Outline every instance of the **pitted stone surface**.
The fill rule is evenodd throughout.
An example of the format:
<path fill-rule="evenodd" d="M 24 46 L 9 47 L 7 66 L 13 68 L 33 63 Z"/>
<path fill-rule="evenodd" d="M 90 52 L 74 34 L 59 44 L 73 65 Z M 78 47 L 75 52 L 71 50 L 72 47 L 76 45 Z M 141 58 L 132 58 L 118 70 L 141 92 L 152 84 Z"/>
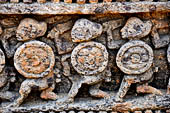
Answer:
<path fill-rule="evenodd" d="M 7 82 L 7 76 L 3 76 L 3 75 L 4 74 L 0 75 L 0 88 L 4 86 Z"/>
<path fill-rule="evenodd" d="M 78 20 L 77 20 L 72 29 L 71 35 L 72 37 L 72 41 L 75 42 L 81 42 L 90 40 L 95 38 L 101 35 L 102 31 L 102 25 L 98 24 L 99 23 L 92 22 L 86 19 L 80 19 Z"/>
<path fill-rule="evenodd" d="M 44 22 L 38 22 L 37 20 L 29 18 L 26 18 L 22 20 L 19 25 L 16 32 L 17 40 L 21 41 L 25 41 L 29 40 L 34 39 L 36 38 L 44 35 L 47 29 L 47 24 Z"/>
<path fill-rule="evenodd" d="M 5 56 L 2 50 L 0 48 L 0 74 L 1 73 L 1 74 L 0 75 L 0 88 L 5 85 L 5 84 L 7 81 L 7 76 L 2 72 L 3 70 L 5 66 Z"/>
<path fill-rule="evenodd" d="M 25 43 L 18 48 L 15 53 L 14 58 L 14 65 L 18 72 L 24 76 L 24 77 L 29 78 L 38 78 L 46 76 L 50 73 L 53 68 L 55 61 L 55 59 L 53 51 L 51 47 L 44 43 L 39 41 L 32 41 Z"/>
<path fill-rule="evenodd" d="M 1 26 L 0 27 L 0 34 L 4 33 L 3 32 L 3 30 Z"/>
<path fill-rule="evenodd" d="M 128 19 L 125 25 L 121 30 L 122 39 L 123 38 L 134 39 L 138 39 L 142 38 L 146 36 L 150 33 L 152 26 L 152 25 L 151 21 L 148 21 L 144 22 L 139 19 L 140 18 L 134 17 L 132 17 Z"/>
<path fill-rule="evenodd" d="M 0 72 L 2 72 L 5 66 L 5 57 L 4 53 L 0 48 Z"/>
<path fill-rule="evenodd" d="M 116 61 L 117 65 L 121 70 L 122 71 L 127 74 L 140 74 L 146 72 L 151 66 L 153 62 L 153 51 L 151 47 L 144 42 L 143 41 L 135 40 L 133 41 L 131 41 L 123 45 L 118 52 L 116 57 Z"/>
<path fill-rule="evenodd" d="M 153 19 L 152 22 L 154 26 L 153 27 L 151 33 L 152 38 L 152 42 L 155 48 L 160 48 L 165 47 L 169 44 L 170 40 L 169 33 L 169 20 L 166 18 L 168 18 L 167 15 L 163 15 L 162 13 L 162 16 L 166 16 L 164 18 L 164 20 L 160 19 Z"/>
<path fill-rule="evenodd" d="M 167 50 L 167 57 L 168 63 L 170 63 L 170 44 Z"/>
<path fill-rule="evenodd" d="M 106 68 L 108 61 L 108 53 L 105 47 L 105 46 L 100 43 L 94 42 L 85 42 L 87 43 L 82 43 L 80 44 L 76 47 L 74 49 L 71 55 L 71 62 L 74 68 L 78 73 L 86 75 L 92 75 L 102 72 Z"/>
<path fill-rule="evenodd" d="M 87 4 L 76 6 L 76 4 L 68 4 L 63 3 L 51 4 L 50 1 L 41 5 L 35 2 L 32 4 L 22 4 L 28 7 L 24 10 L 29 12 L 33 15 L 1 15 L 0 23 L 2 27 L 2 33 L 0 36 L 1 48 L 4 52 L 6 59 L 5 67 L 0 74 L 0 101 L 0 113 L 8 109 L 12 112 L 58 112 L 63 111 L 67 112 L 71 111 L 78 112 L 106 112 L 110 113 L 111 111 L 120 112 L 133 112 L 137 110 L 144 112 L 148 109 L 152 110 L 159 109 L 165 109 L 170 108 L 169 96 L 170 88 L 169 76 L 170 72 L 166 55 L 169 36 L 169 17 L 167 12 L 154 12 L 130 14 L 119 14 L 119 12 L 124 13 L 124 9 L 129 10 L 130 13 L 134 13 L 135 11 L 134 7 L 141 12 L 144 10 L 148 12 L 149 10 L 144 9 L 147 4 L 150 6 L 150 2 L 131 2 L 127 3 L 121 2 L 109 3 Z M 44 21 L 48 24 L 46 33 L 43 35 L 36 38 L 36 40 L 41 41 L 50 46 L 53 50 L 55 57 L 55 65 L 47 73 L 46 68 L 50 68 L 50 63 L 47 57 L 51 56 L 45 54 L 51 51 L 39 46 L 35 49 L 27 46 L 24 48 L 18 64 L 22 70 L 26 70 L 30 77 L 25 76 L 23 77 L 20 72 L 18 73 L 14 66 L 14 54 L 19 47 L 28 40 L 23 41 L 17 40 L 16 34 L 17 29 L 21 22 L 26 16 L 35 19 L 39 23 Z M 153 47 L 154 57 L 153 63 L 149 63 L 149 57 L 148 46 L 139 46 L 141 43 L 135 45 L 132 40 L 141 38 L 137 36 L 133 38 L 122 38 L 120 31 L 127 22 L 127 19 L 134 15 L 142 20 L 143 24 L 146 24 L 146 22 L 151 21 L 153 25 L 151 32 L 139 41 L 147 44 Z M 93 22 L 96 22 L 101 24 L 103 28 L 102 33 L 95 38 L 76 43 L 72 41 L 71 31 L 77 20 L 85 18 Z M 136 70 L 140 71 L 140 74 L 121 73 L 123 72 L 116 64 L 116 56 L 120 48 L 126 43 L 130 43 L 123 55 L 119 55 L 122 57 L 123 66 L 133 72 Z M 0 4 L 0 6 L 4 6 L 1 11 L 7 9 L 15 12 L 14 6 L 19 7 L 19 3 L 11 5 L 9 2 L 8 5 Z M 89 40 L 102 44 L 105 49 L 108 48 L 105 54 L 102 49 L 94 44 L 88 46 L 89 41 Z M 151 7 L 152 11 L 156 8 L 155 10 L 160 11 L 158 6 L 163 3 L 157 2 L 158 5 L 154 5 Z M 71 58 L 73 53 L 76 60 L 77 65 L 73 67 Z M 47 12 L 53 13 L 54 9 L 60 13 L 65 12 L 61 15 L 51 15 Z M 74 52 L 75 47 L 81 45 L 88 45 L 79 49 L 78 52 Z M 103 67 L 105 56 L 103 55 L 108 54 L 108 63 Z M 78 13 L 88 14 L 93 13 L 94 9 L 97 15 L 76 15 Z M 44 71 L 49 75 L 45 75 L 40 76 Z M 157 41 L 162 43 L 153 43 L 153 39 Z M 23 9 L 21 8 L 18 12 L 22 13 Z M 141 9 L 138 9 L 137 5 L 140 5 Z M 42 15 L 34 15 L 36 12 Z M 75 67 L 81 71 L 79 73 L 75 68 Z M 148 70 L 142 73 L 141 70 Z M 145 69 L 145 64 L 149 69 Z M 131 83 L 136 85 L 131 87 Z M 154 96 L 146 93 L 150 93 L 155 95 Z M 63 15 L 68 14 L 69 13 L 74 15 Z M 9 67 L 14 69 L 10 71 Z M 40 6 L 50 6 L 48 7 L 42 7 Z M 105 15 L 108 11 L 109 15 Z M 158 13 L 157 17 L 154 13 Z M 155 44 L 160 45 L 159 48 Z M 164 96 L 156 96 L 162 94 Z M 14 9 L 10 10 L 12 6 Z M 30 40 L 35 39 L 31 37 Z M 37 51 L 41 52 L 39 55 Z M 111 10 L 115 13 L 110 12 Z"/>

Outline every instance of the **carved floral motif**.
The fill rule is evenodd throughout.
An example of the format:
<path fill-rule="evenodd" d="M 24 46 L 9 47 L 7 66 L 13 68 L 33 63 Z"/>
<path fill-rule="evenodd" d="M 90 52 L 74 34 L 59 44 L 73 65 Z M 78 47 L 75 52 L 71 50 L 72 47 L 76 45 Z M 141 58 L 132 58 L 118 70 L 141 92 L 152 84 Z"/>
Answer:
<path fill-rule="evenodd" d="M 42 42 L 38 41 L 31 41 L 26 43 L 25 43 L 18 48 L 15 53 L 14 58 L 14 65 L 15 67 L 18 71 L 22 75 L 27 78 L 39 78 L 47 76 L 52 70 L 55 62 L 54 54 L 52 48 L 46 44 Z"/>
<path fill-rule="evenodd" d="M 71 62 L 74 68 L 78 73 L 86 75 L 93 75 L 97 74 L 101 72 L 106 68 L 108 61 L 108 53 L 104 45 L 101 44 L 96 42 L 85 42 L 80 44 L 76 47 L 74 49 L 72 52 L 71 57 Z"/>

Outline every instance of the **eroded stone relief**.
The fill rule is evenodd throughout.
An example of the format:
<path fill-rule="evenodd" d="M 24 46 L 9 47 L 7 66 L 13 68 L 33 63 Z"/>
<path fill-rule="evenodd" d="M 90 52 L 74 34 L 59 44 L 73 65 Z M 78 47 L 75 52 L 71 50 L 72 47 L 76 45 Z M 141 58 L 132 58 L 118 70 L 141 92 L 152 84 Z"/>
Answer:
<path fill-rule="evenodd" d="M 86 18 L 67 16 L 49 16 L 40 18 L 35 16 L 31 18 L 17 17 L 6 18 L 1 20 L 2 27 L 0 27 L 1 40 L 0 59 L 0 91 L 1 107 L 6 110 L 12 107 L 14 111 L 25 105 L 31 101 L 30 98 L 38 100 L 33 102 L 33 106 L 38 107 L 41 102 L 51 105 L 52 107 L 56 106 L 55 110 L 67 109 L 64 107 L 59 107 L 66 105 L 70 111 L 71 106 L 75 109 L 81 109 L 83 105 L 79 105 L 81 101 L 84 106 L 89 105 L 83 109 L 90 109 L 98 111 L 97 108 L 92 109 L 94 106 L 99 104 L 107 106 L 109 110 L 124 112 L 125 111 L 137 111 L 134 113 L 139 113 L 137 108 L 146 109 L 139 106 L 135 109 L 130 109 L 133 102 L 129 104 L 129 100 L 137 102 L 142 102 L 146 98 L 155 105 L 149 109 L 158 109 L 168 97 L 164 97 L 170 93 L 170 83 L 168 69 L 168 64 L 170 61 L 170 47 L 168 47 L 169 41 L 169 21 L 167 15 L 166 15 L 161 18 L 149 17 L 148 19 L 143 17 L 144 15 L 140 15 L 124 17 L 126 16 L 99 16 L 94 17 L 90 16 Z M 163 76 L 158 72 L 161 70 L 156 63 L 159 59 L 156 57 L 167 59 L 161 61 L 160 64 L 163 62 L 165 66 L 166 76 L 166 80 L 162 84 L 164 88 L 159 88 L 159 85 L 153 85 L 153 82 L 159 84 L 159 81 L 155 81 L 157 76 Z M 164 51 L 163 54 L 155 55 L 162 52 L 157 50 Z M 159 101 L 158 97 L 163 98 L 163 100 Z M 120 106 L 125 106 L 125 108 L 120 108 Z M 99 110 L 104 108 L 99 106 Z M 92 108 L 89 107 L 91 103 Z"/>

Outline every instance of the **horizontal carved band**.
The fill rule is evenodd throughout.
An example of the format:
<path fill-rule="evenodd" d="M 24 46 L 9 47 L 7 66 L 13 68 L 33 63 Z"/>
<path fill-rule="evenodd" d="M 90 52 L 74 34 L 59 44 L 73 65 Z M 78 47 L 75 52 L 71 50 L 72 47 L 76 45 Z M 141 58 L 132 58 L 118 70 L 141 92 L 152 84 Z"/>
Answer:
<path fill-rule="evenodd" d="M 155 11 L 160 12 L 169 12 L 170 10 L 170 2 L 121 2 L 115 2 L 113 3 L 105 3 L 91 4 L 87 4 L 81 5 L 77 4 L 57 3 L 46 3 L 42 4 L 36 3 L 31 4 L 17 3 L 18 4 L 12 3 L 0 4 L 0 14 L 37 14 L 41 15 L 50 14 L 99 14 L 118 13 L 132 13 L 151 12 Z"/>

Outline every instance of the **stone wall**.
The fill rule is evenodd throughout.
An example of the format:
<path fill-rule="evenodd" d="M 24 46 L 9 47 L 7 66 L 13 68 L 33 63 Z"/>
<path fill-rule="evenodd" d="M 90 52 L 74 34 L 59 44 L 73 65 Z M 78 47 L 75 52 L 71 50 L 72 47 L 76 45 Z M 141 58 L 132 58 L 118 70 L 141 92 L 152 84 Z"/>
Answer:
<path fill-rule="evenodd" d="M 33 112 L 66 113 L 116 113 L 120 112 L 127 113 L 168 113 L 170 106 L 170 82 L 169 78 L 170 48 L 169 44 L 170 40 L 169 21 L 169 2 L 115 2 L 111 3 L 86 4 L 82 5 L 60 3 L 55 5 L 51 3 L 40 4 L 36 3 L 30 4 L 25 4 L 21 3 L 15 4 L 10 3 L 0 4 L 0 64 L 0 112 L 7 113 Z"/>

